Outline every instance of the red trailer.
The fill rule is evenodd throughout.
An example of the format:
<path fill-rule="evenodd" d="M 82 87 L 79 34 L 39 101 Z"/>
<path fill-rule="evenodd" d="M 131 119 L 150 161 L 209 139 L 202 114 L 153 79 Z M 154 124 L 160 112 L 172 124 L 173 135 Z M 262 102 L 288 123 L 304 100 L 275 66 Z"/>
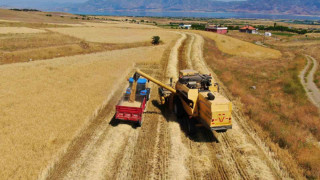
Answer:
<path fill-rule="evenodd" d="M 146 107 L 146 100 L 147 102 L 146 96 L 136 96 L 136 98 L 135 102 L 129 102 L 129 96 L 131 95 L 125 94 L 116 107 L 116 113 L 115 118 L 119 120 L 129 121 L 136 122 L 141 126 L 143 121 L 142 118 L 143 113 Z"/>
<path fill-rule="evenodd" d="M 146 104 L 150 97 L 150 88 L 148 87 L 148 83 L 147 79 L 137 77 L 135 78 L 139 78 L 135 81 L 133 77 L 132 77 L 128 79 L 129 83 L 129 87 L 127 88 L 126 92 L 116 106 L 116 112 L 115 119 L 118 120 L 129 121 L 138 123 L 141 127 L 143 121 L 142 116 L 143 118 L 143 113 L 146 107 Z M 130 97 L 134 92 L 133 98 L 134 99 L 130 101 Z"/>

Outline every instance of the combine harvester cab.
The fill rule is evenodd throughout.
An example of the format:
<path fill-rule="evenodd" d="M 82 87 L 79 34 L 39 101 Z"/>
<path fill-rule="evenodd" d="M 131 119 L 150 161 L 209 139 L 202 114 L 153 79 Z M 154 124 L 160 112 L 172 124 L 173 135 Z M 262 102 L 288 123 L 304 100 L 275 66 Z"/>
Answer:
<path fill-rule="evenodd" d="M 143 113 L 146 107 L 146 104 L 149 99 L 150 95 L 150 88 L 147 88 L 148 84 L 147 80 L 143 78 L 139 78 L 136 82 L 136 84 L 134 83 L 134 79 L 130 77 L 129 82 L 129 86 L 126 91 L 126 92 L 116 106 L 116 112 L 115 119 L 125 121 L 129 121 L 138 123 L 140 127 L 141 126 L 143 122 Z M 130 97 L 134 99 L 134 101 L 130 101 Z M 135 89 L 134 96 L 132 94 Z"/>

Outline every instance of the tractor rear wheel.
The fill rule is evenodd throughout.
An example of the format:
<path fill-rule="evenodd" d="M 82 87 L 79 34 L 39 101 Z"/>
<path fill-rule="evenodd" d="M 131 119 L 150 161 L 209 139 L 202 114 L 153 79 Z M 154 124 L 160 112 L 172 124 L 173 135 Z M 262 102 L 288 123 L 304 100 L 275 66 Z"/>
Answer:
<path fill-rule="evenodd" d="M 193 118 L 189 119 L 185 118 L 186 120 L 186 130 L 188 135 L 192 135 L 196 133 L 196 131 L 195 120 Z"/>
<path fill-rule="evenodd" d="M 178 118 L 182 118 L 185 114 L 184 110 L 182 106 L 181 100 L 177 97 L 174 99 L 174 112 L 177 117 Z"/>

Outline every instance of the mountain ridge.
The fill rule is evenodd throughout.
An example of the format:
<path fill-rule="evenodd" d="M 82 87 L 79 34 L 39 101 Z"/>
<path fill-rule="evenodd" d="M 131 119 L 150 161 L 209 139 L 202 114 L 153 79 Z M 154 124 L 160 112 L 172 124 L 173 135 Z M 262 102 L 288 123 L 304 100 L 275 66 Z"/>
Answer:
<path fill-rule="evenodd" d="M 310 15 L 320 15 L 320 0 L 258 0 L 236 1 L 232 1 L 204 0 L 137 0 L 133 1 L 127 0 L 89 0 L 86 2 L 81 4 L 77 7 L 73 7 L 73 9 L 82 12 L 91 11 L 98 11 L 100 12 L 113 10 L 111 11 L 189 11 L 212 12 L 234 12 L 259 13 L 282 14 Z"/>
<path fill-rule="evenodd" d="M 320 16 L 320 0 L 133 0 L 89 0 L 76 3 L 76 0 L 74 0 L 70 3 L 61 3 L 67 0 L 55 0 L 50 2 L 37 0 L 28 0 L 18 3 L 18 0 L 14 1 L 8 1 L 0 2 L 0 7 L 13 8 L 38 8 L 42 10 L 53 11 L 73 12 L 92 13 L 96 12 L 98 13 L 110 11 L 130 11 L 153 12 L 169 12 L 173 11 L 186 12 L 223 12 L 246 13 L 252 13 L 278 15 L 283 15 L 287 14 L 292 15 L 305 15 Z"/>

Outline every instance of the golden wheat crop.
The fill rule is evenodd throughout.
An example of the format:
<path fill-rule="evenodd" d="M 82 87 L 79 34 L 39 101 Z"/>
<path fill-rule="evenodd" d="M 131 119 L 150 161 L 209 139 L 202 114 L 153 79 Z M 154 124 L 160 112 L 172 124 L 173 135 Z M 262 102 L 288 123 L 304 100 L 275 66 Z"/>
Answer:
<path fill-rule="evenodd" d="M 50 28 L 50 30 L 64 34 L 72 36 L 92 42 L 111 43 L 130 43 L 150 41 L 153 36 L 159 36 L 163 42 L 169 42 L 173 34 L 165 30 L 157 29 L 146 29 L 130 28 L 126 27 L 126 23 L 124 27 L 106 27 L 103 25 L 96 27 L 84 27 L 62 28 Z"/>
<path fill-rule="evenodd" d="M 94 111 L 105 99 L 114 88 L 114 84 L 123 80 L 135 63 L 159 63 L 166 46 L 164 45 L 159 46 L 136 48 L 69 57 L 58 58 L 45 61 L 38 61 L 27 63 L 19 63 L 0 66 L 0 137 L 1 141 L 0 150 L 1 155 L 0 168 L 0 177 L 7 179 L 32 179 L 36 178 L 41 169 L 45 167 L 61 147 L 72 140 L 76 133 Z"/>
<path fill-rule="evenodd" d="M 90 27 L 100 27 L 117 28 L 123 28 L 140 29 L 161 29 L 155 26 L 148 25 L 142 24 L 128 23 L 113 21 L 103 21 L 99 23 L 87 22 L 82 22 L 83 26 Z"/>
<path fill-rule="evenodd" d="M 311 46 L 315 46 L 320 44 L 320 41 L 318 40 L 309 40 L 305 41 L 295 41 L 283 42 L 271 43 L 276 46 L 291 47 L 300 47 L 298 46 L 304 47 Z"/>
<path fill-rule="evenodd" d="M 309 37 L 313 37 L 317 38 L 320 37 L 320 34 L 318 33 L 306 33 L 308 34 L 304 34 L 307 35 Z"/>
<path fill-rule="evenodd" d="M 280 51 L 252 44 L 252 43 L 247 42 L 223 35 L 215 33 L 203 31 L 193 31 L 211 39 L 214 40 L 217 46 L 222 52 L 233 55 L 246 57 L 251 58 L 261 58 L 265 59 L 270 58 L 280 58 L 282 55 Z"/>
<path fill-rule="evenodd" d="M 0 22 L 19 22 L 21 21 L 8 20 L 0 19 Z"/>
<path fill-rule="evenodd" d="M 11 34 L 24 33 L 41 33 L 46 31 L 43 30 L 30 28 L 24 27 L 0 27 L 0 34 L 8 34 L 13 33 Z"/>

